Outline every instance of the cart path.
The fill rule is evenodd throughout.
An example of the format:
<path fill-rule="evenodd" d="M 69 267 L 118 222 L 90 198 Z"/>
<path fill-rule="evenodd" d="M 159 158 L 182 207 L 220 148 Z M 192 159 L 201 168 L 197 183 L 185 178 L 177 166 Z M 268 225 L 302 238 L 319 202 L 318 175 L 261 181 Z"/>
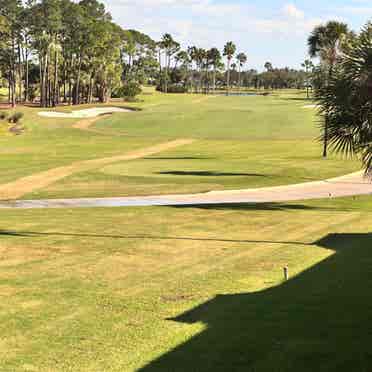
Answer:
<path fill-rule="evenodd" d="M 66 208 L 89 207 L 115 207 L 138 206 L 169 206 L 223 204 L 244 203 L 258 203 L 281 202 L 334 197 L 365 195 L 372 194 L 372 183 L 364 177 L 362 171 L 344 176 L 323 181 L 319 181 L 283 186 L 270 187 L 254 189 L 218 191 L 212 192 L 195 194 L 129 197 L 101 198 L 62 199 L 48 200 L 20 200 L 16 201 L 0 202 L 0 208 Z"/>
<path fill-rule="evenodd" d="M 153 146 L 132 151 L 125 154 L 83 161 L 78 161 L 66 166 L 62 166 L 21 178 L 5 184 L 0 185 L 0 200 L 6 200 L 17 199 L 28 193 L 48 186 L 61 179 L 76 173 L 90 170 L 116 162 L 133 160 L 159 153 L 174 148 L 192 143 L 195 140 L 189 139 L 180 139 L 158 144 Z"/>

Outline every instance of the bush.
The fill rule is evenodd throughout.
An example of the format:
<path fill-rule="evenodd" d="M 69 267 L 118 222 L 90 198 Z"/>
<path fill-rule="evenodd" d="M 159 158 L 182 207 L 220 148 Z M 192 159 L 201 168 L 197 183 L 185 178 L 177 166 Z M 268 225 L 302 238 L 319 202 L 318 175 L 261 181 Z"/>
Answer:
<path fill-rule="evenodd" d="M 0 120 L 5 120 L 8 116 L 8 112 L 3 111 L 1 112 L 0 113 Z"/>
<path fill-rule="evenodd" d="M 133 82 L 128 82 L 123 85 L 119 90 L 119 96 L 125 99 L 126 100 L 134 100 L 136 96 L 140 94 L 142 91 L 140 84 L 138 82 L 132 81 Z"/>
<path fill-rule="evenodd" d="M 11 123 L 18 123 L 24 115 L 22 112 L 16 112 L 10 116 L 8 120 L 10 124 Z"/>
<path fill-rule="evenodd" d="M 187 93 L 187 87 L 183 86 L 185 85 L 173 84 L 169 84 L 167 88 L 167 92 L 170 93 Z M 156 90 L 159 91 L 164 92 L 164 87 L 162 86 L 157 86 Z"/>

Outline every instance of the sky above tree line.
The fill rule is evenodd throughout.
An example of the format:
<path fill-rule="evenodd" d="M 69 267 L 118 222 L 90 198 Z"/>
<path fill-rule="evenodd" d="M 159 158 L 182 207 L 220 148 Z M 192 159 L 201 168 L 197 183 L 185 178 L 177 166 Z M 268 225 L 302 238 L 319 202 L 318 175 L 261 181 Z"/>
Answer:
<path fill-rule="evenodd" d="M 262 70 L 265 62 L 270 61 L 275 66 L 281 67 L 286 66 L 298 68 L 307 55 L 306 40 L 314 26 L 331 19 L 347 22 L 353 30 L 359 30 L 363 24 L 372 19 L 372 0 L 300 0 L 291 2 L 278 0 L 102 0 L 110 11 L 115 22 L 125 28 L 136 29 L 149 35 L 156 40 L 160 39 L 161 35 L 168 32 L 185 47 L 192 45 L 207 48 L 215 46 L 221 49 L 226 41 L 232 40 L 236 43 L 238 50 L 246 53 L 249 58 L 247 67 Z"/>

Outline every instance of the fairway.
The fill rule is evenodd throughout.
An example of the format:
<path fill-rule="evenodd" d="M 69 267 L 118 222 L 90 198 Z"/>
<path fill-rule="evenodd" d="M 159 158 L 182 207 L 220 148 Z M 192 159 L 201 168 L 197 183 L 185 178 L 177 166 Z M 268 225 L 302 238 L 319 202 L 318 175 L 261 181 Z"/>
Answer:
<path fill-rule="evenodd" d="M 30 199 L 91 197 L 101 197 L 176 194 L 283 185 L 326 179 L 350 173 L 360 169 L 357 161 L 334 156 L 325 159 L 321 158 L 321 146 L 315 140 L 318 134 L 316 111 L 302 108 L 307 101 L 302 92 L 286 91 L 266 97 L 260 96 L 229 97 L 223 96 L 169 95 L 163 96 L 150 90 L 147 94 L 142 96 L 142 102 L 130 105 L 142 111 L 118 113 L 85 123 L 78 119 L 42 118 L 37 115 L 38 109 L 24 108 L 26 132 L 17 138 L 6 136 L 0 137 L 4 165 L 0 167 L 2 183 L 11 183 L 17 179 L 63 166 L 69 166 L 75 162 L 108 157 L 122 156 L 131 151 L 178 139 L 193 139 L 191 144 L 132 161 L 116 161 L 109 164 L 84 171 L 75 172 L 45 187 L 24 192 L 21 198 Z"/>

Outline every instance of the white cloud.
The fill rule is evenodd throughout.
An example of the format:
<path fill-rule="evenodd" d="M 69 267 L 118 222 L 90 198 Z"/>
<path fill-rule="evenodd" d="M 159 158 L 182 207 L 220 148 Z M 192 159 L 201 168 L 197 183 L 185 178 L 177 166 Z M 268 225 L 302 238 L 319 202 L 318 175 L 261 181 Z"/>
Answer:
<path fill-rule="evenodd" d="M 301 10 L 297 8 L 294 4 L 290 3 L 289 3 L 285 5 L 284 6 L 282 10 L 284 15 L 290 18 L 301 20 L 305 18 L 305 13 Z"/>

